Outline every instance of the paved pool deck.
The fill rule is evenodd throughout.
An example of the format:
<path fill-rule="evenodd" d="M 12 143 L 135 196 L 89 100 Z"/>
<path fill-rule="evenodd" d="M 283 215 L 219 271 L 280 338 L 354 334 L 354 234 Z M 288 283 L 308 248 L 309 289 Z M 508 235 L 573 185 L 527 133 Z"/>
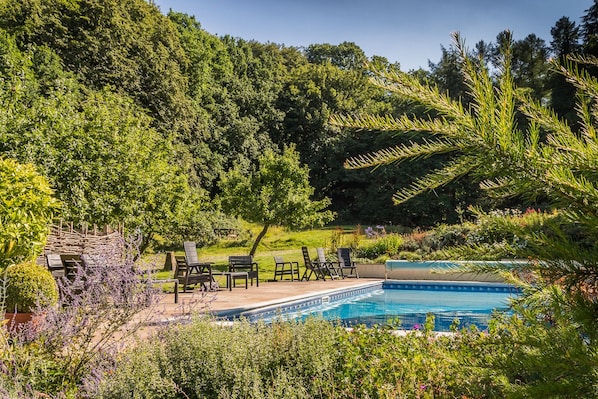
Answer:
<path fill-rule="evenodd" d="M 214 292 L 205 292 L 197 290 L 189 291 L 187 293 L 179 292 L 179 300 L 177 304 L 174 303 L 174 293 L 166 293 L 162 298 L 156 309 L 153 309 L 150 318 L 150 322 L 166 321 L 188 316 L 197 312 L 241 311 L 250 309 L 327 293 L 332 291 L 361 286 L 383 281 L 382 279 L 368 278 L 347 278 L 343 279 L 333 280 L 290 281 L 260 282 L 259 287 L 254 284 L 246 289 L 244 283 L 238 283 L 231 291 L 223 287 Z"/>

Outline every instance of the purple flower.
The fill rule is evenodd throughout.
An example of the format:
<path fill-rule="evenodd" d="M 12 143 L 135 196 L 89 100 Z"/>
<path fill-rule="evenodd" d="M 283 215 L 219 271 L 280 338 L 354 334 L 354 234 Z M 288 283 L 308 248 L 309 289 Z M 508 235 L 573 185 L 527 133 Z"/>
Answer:
<path fill-rule="evenodd" d="M 413 329 L 415 330 L 419 330 L 421 326 L 419 325 L 421 324 L 417 324 L 417 323 L 413 325 Z"/>

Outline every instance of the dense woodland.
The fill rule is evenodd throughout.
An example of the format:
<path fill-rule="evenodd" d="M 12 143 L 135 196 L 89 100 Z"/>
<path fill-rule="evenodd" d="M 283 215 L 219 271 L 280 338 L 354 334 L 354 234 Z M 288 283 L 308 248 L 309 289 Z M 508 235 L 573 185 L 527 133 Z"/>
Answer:
<path fill-rule="evenodd" d="M 166 17 L 153 3 L 140 0 L 6 0 L 0 7 L 0 99 L 4 111 L 0 120 L 0 156 L 32 163 L 49 179 L 62 206 L 61 215 L 64 220 L 101 224 L 119 223 L 142 228 L 148 238 L 158 232 L 166 241 L 177 242 L 181 236 L 204 236 L 226 220 L 219 213 L 219 181 L 223 173 L 234 167 L 250 171 L 268 149 L 282 153 L 284 147 L 293 144 L 302 163 L 307 165 L 316 200 L 330 198 L 337 222 L 397 224 L 407 226 L 429 226 L 444 222 L 455 222 L 468 205 L 523 207 L 517 197 L 504 204 L 493 202 L 482 194 L 475 179 L 466 177 L 399 205 L 393 205 L 392 194 L 448 160 L 448 155 L 421 158 L 377 169 L 347 170 L 342 165 L 348 157 L 396 144 L 426 140 L 425 132 L 395 138 L 390 133 L 345 129 L 327 123 L 332 114 L 406 115 L 423 117 L 428 111 L 417 104 L 398 99 L 370 83 L 371 68 L 400 71 L 401 66 L 376 55 L 369 57 L 354 43 L 313 44 L 303 49 L 212 34 L 201 29 L 201 15 L 194 17 L 171 10 Z M 544 103 L 575 125 L 575 88 L 550 69 L 548 60 L 574 53 L 597 55 L 598 7 L 589 8 L 580 25 L 573 21 L 581 16 L 565 16 L 555 22 L 549 43 L 533 34 L 512 43 L 514 80 L 518 87 Z M 433 84 L 467 106 L 470 101 L 459 68 L 459 56 L 453 44 L 442 48 L 442 58 L 425 69 L 408 72 L 422 81 Z M 508 33 L 498 31 L 495 43 L 478 42 L 468 51 L 492 70 Z"/>

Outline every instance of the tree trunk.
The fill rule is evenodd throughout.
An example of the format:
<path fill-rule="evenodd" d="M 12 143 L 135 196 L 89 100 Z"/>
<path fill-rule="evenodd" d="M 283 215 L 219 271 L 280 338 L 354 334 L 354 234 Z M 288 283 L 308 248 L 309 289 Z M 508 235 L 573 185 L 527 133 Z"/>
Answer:
<path fill-rule="evenodd" d="M 249 254 L 249 255 L 254 256 L 255 253 L 260 242 L 265 235 L 269 227 L 269 224 L 265 224 L 262 230 L 258 235 Z"/>

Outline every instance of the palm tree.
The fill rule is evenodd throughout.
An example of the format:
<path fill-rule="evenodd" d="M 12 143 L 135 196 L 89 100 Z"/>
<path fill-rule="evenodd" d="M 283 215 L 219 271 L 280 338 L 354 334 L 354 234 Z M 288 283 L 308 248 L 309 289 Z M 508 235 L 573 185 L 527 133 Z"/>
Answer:
<path fill-rule="evenodd" d="M 397 192 L 394 196 L 395 203 L 402 203 L 427 190 L 433 189 L 465 175 L 473 176 L 492 196 L 517 196 L 533 200 L 541 196 L 549 199 L 567 221 L 567 226 L 557 226 L 549 238 L 539 235 L 535 237 L 534 256 L 545 261 L 541 274 L 553 281 L 559 281 L 576 293 L 583 291 L 586 300 L 594 301 L 598 290 L 598 259 L 595 249 L 598 238 L 598 143 L 596 135 L 596 119 L 598 115 L 598 81 L 574 65 L 581 63 L 598 65 L 598 59 L 578 58 L 563 65 L 553 63 L 553 67 L 579 90 L 577 112 L 581 128 L 580 133 L 576 133 L 551 110 L 533 100 L 523 91 L 515 87 L 511 73 L 510 34 L 505 35 L 500 69 L 494 80 L 490 71 L 479 61 L 469 56 L 463 40 L 455 33 L 454 40 L 461 58 L 462 73 L 472 100 L 468 108 L 432 86 L 424 84 L 415 76 L 397 71 L 374 70 L 372 82 L 387 91 L 422 105 L 434 112 L 431 117 L 423 118 L 364 115 L 336 115 L 330 120 L 333 124 L 346 128 L 388 131 L 404 134 L 415 132 L 429 133 L 429 138 L 422 143 L 411 143 L 353 157 L 346 161 L 345 166 L 350 169 L 371 167 L 442 154 L 451 154 L 450 160 L 443 166 Z M 517 126 L 516 112 L 521 112 L 527 118 L 525 126 Z M 577 239 L 571 239 L 571 225 L 575 227 Z"/>

